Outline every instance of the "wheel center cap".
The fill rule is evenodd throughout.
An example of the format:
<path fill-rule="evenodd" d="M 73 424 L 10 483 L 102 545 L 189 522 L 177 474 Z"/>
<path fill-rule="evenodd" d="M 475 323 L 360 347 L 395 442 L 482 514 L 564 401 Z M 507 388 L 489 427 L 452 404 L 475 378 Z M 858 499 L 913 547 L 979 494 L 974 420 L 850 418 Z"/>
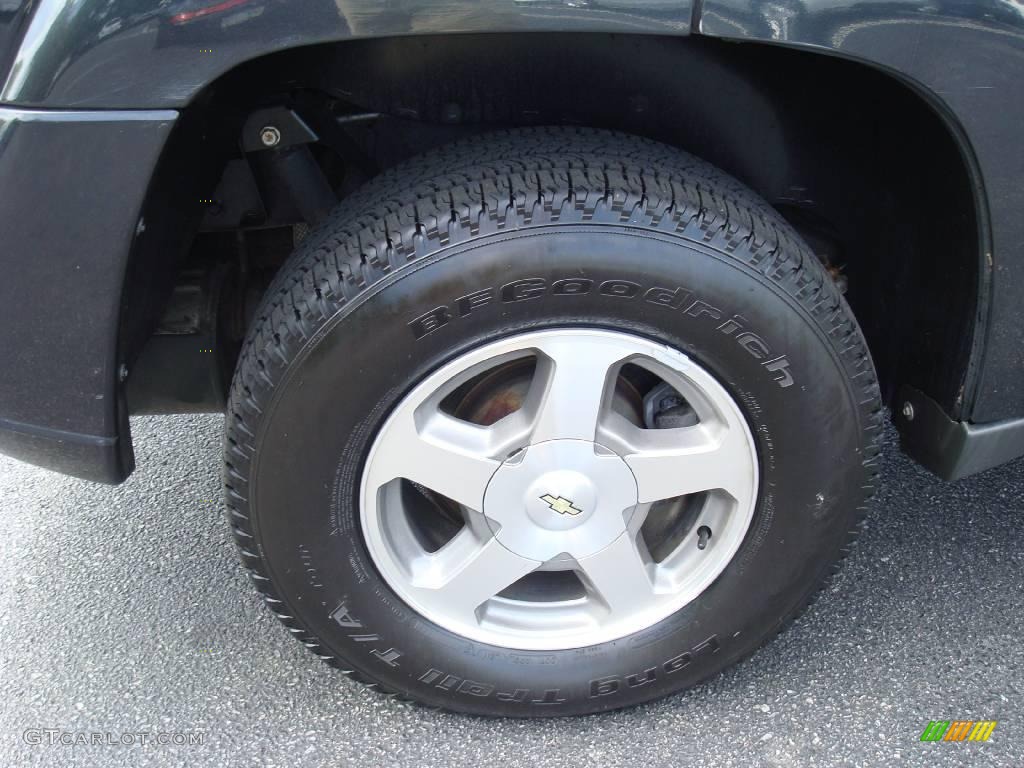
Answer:
<path fill-rule="evenodd" d="M 637 504 L 637 487 L 632 472 L 618 455 L 594 442 L 567 439 L 547 441 L 530 446 L 507 459 L 491 478 L 485 494 L 483 511 L 496 538 L 502 545 L 521 556 L 544 562 L 565 554 L 580 559 L 601 550 L 624 533 Z"/>

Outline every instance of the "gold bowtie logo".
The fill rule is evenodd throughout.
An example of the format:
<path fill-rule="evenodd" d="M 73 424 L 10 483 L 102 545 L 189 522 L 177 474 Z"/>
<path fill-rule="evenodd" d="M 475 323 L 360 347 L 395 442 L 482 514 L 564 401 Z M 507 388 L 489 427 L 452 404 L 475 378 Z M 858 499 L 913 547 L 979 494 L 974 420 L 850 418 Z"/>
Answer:
<path fill-rule="evenodd" d="M 563 515 L 576 515 L 581 514 L 583 510 L 578 508 L 573 505 L 572 501 L 559 496 L 557 497 L 546 494 L 539 498 L 546 503 L 554 511 Z"/>

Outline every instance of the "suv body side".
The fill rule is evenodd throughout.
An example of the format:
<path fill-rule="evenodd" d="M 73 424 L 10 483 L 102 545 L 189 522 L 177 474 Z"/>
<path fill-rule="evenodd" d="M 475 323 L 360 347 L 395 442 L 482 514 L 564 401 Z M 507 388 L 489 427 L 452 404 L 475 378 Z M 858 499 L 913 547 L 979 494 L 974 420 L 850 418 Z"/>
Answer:
<path fill-rule="evenodd" d="M 875 2 L 696 0 L 622 0 L 610 5 L 539 0 L 502 0 L 484 5 L 466 0 L 338 3 L 333 0 L 120 0 L 69 4 L 61 0 L 0 0 L 0 343 L 6 361 L 0 372 L 0 451 L 76 476 L 108 482 L 121 482 L 134 467 L 123 387 L 134 344 L 125 326 L 126 286 L 134 252 L 159 233 L 148 227 L 142 210 L 159 160 L 181 114 L 209 84 L 246 62 L 299 46 L 397 36 L 504 32 L 589 32 L 706 37 L 795 47 L 859 61 L 891 74 L 926 99 L 956 138 L 972 180 L 978 229 L 976 309 L 957 396 L 949 402 L 912 389 L 905 396 L 918 418 L 900 421 L 906 444 L 915 456 L 946 477 L 957 477 L 1024 454 L 1024 378 L 1020 377 L 1019 353 L 1024 337 L 1019 298 L 1024 292 L 1024 147 L 1018 132 L 1024 121 L 1024 16 L 1017 5 L 996 0 L 969 3 Z"/>

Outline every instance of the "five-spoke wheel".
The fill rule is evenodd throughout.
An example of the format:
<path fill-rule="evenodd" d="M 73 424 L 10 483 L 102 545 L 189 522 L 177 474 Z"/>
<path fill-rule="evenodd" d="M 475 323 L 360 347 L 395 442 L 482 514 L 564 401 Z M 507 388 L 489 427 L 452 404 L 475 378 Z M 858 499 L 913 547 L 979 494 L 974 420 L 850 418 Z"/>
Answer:
<path fill-rule="evenodd" d="M 487 643 L 515 648 L 554 649 L 584 646 L 629 635 L 667 617 L 698 595 L 726 567 L 745 535 L 753 513 L 758 477 L 755 447 L 744 418 L 730 395 L 708 372 L 680 352 L 635 335 L 596 329 L 561 329 L 521 334 L 476 349 L 439 368 L 402 400 L 381 429 L 367 460 L 362 487 L 362 524 L 371 555 L 392 589 L 425 617 L 457 633 Z M 658 402 L 629 403 L 639 377 Z M 473 399 L 484 423 L 460 407 L 466 399 Z"/>

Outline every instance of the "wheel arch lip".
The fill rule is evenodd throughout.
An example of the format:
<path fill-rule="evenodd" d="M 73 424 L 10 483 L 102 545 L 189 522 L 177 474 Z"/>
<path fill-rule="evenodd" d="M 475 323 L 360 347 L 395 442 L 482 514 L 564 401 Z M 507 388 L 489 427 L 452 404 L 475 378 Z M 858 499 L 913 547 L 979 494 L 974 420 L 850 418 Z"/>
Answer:
<path fill-rule="evenodd" d="M 1024 17 L 991 1 L 941 11 L 918 0 L 882 4 L 863 0 L 841 6 L 819 0 L 803 0 L 795 6 L 783 6 L 768 0 L 703 0 L 695 19 L 695 33 L 735 42 L 766 43 L 836 56 L 870 66 L 906 86 L 937 115 L 956 144 L 970 181 L 978 232 L 977 261 L 978 286 L 970 353 L 964 370 L 961 395 L 948 413 L 966 424 L 1002 421 L 1024 413 L 1024 388 L 1013 365 L 1022 337 L 1013 299 L 1024 290 L 1024 224 L 1017 213 L 1024 201 L 1019 189 L 1024 172 L 1024 151 L 1017 128 L 1024 118 Z M 955 45 L 957 65 L 937 64 L 946 61 Z"/>
<path fill-rule="evenodd" d="M 127 413 L 121 391 L 123 363 L 119 346 L 122 297 L 130 254 L 140 231 L 140 207 L 154 167 L 178 114 L 173 111 L 104 111 L 42 110 L 0 107 L 0 258 L 0 346 L 7 360 L 0 373 L 0 452 L 66 474 L 107 483 L 124 481 L 134 467 Z M 60 173 L 38 173 L 45 167 L 60 169 Z"/>
<path fill-rule="evenodd" d="M 110 7 L 94 13 L 67 14 L 65 0 L 39 0 L 0 96 L 0 102 L 39 106 L 72 105 L 93 108 L 184 107 L 198 92 L 231 69 L 256 58 L 295 47 L 354 39 L 431 34 L 458 34 L 479 32 L 590 31 L 686 35 L 691 28 L 692 4 L 690 0 L 633 2 L 624 8 L 612 10 L 558 2 L 531 4 L 528 12 L 515 0 L 482 5 L 471 0 L 411 0 L 398 12 L 368 0 L 359 0 L 343 7 L 332 0 L 243 0 L 228 3 L 203 0 L 200 7 L 208 13 L 184 18 L 198 6 L 186 0 L 143 0 L 115 0 Z M 86 4 L 99 7 L 99 0 L 85 0 Z"/>
<path fill-rule="evenodd" d="M 995 110 L 977 110 L 964 100 L 963 92 L 982 93 L 989 104 L 995 93 L 1008 95 L 1004 68 L 1024 83 L 1024 55 L 992 57 L 997 45 L 1024 47 L 1024 21 L 986 7 L 937 12 L 924 8 L 923 0 L 882 5 L 864 0 L 837 10 L 821 0 L 804 0 L 785 9 L 766 0 L 643 0 L 613 11 L 557 4 L 525 10 L 515 3 L 499 3 L 482 10 L 466 0 L 414 0 L 399 13 L 370 5 L 342 8 L 326 0 L 303 0 L 302 13 L 295 12 L 296 0 L 245 0 L 231 3 L 146 0 L 142 4 L 119 0 L 101 11 L 68 15 L 62 0 L 40 0 L 33 7 L 16 59 L 0 94 L 0 101 L 44 108 L 182 108 L 226 74 L 259 58 L 303 46 L 372 38 L 456 34 L 538 32 L 606 32 L 668 36 L 693 35 L 791 48 L 842 58 L 877 70 L 903 84 L 936 114 L 958 147 L 971 185 L 978 239 L 976 265 L 978 282 L 969 355 L 962 374 L 963 394 L 956 404 L 946 404 L 952 417 L 987 422 L 1024 412 L 1024 384 L 1015 385 L 1004 358 L 1010 357 L 1012 332 L 992 330 L 996 324 L 1011 325 L 997 310 L 995 296 L 1008 293 L 994 281 L 1024 283 L 1019 243 L 1024 241 L 1024 223 L 1015 222 L 1014 176 L 1002 167 L 1004 156 L 1024 174 L 1024 151 L 1005 126 L 1008 121 Z M 1003 85 L 974 87 L 928 62 L 944 50 L 941 42 L 954 33 L 978 63 L 969 76 L 984 84 L 1001 75 Z M 996 344 L 995 366 L 984 366 L 991 345 Z M 996 397 L 999 392 L 1012 391 L 1012 407 Z M 201 7 L 204 14 L 175 22 Z"/>
<path fill-rule="evenodd" d="M 992 209 L 986 175 L 971 136 L 960 116 L 942 95 L 909 73 L 879 61 L 842 51 L 825 45 L 787 41 L 752 40 L 753 43 L 771 45 L 844 60 L 875 70 L 901 85 L 914 98 L 919 99 L 940 122 L 955 144 L 970 185 L 970 196 L 973 206 L 976 241 L 975 267 L 978 281 L 969 355 L 963 368 L 960 398 L 947 417 L 962 418 L 965 426 L 973 420 L 974 408 L 985 371 L 985 361 L 989 346 L 992 323 L 1001 320 L 993 311 L 993 293 L 997 272 Z M 1024 260 L 1024 252 L 1017 254 L 1009 252 L 1004 255 L 1015 260 Z M 1002 215 L 999 222 L 1006 225 L 1014 224 Z M 1024 398 L 1016 411 L 1024 414 Z M 983 421 L 991 420 L 982 416 Z"/>
<path fill-rule="evenodd" d="M 799 5 L 802 23 L 773 29 L 767 3 L 756 3 L 745 12 L 735 0 L 706 0 L 701 4 L 652 5 L 632 13 L 618 12 L 599 20 L 591 9 L 571 9 L 529 20 L 518 18 L 521 12 L 490 12 L 445 30 L 447 18 L 466 3 L 454 1 L 434 10 L 439 20 L 435 32 L 515 31 L 522 30 L 610 31 L 683 35 L 694 32 L 707 36 L 781 45 L 850 59 L 883 71 L 907 85 L 937 112 L 960 146 L 973 184 L 979 224 L 979 297 L 970 363 L 965 373 L 962 418 L 983 423 L 1024 412 L 1024 395 L 1010 379 L 1008 349 L 1017 343 L 1008 303 L 1018 281 L 1024 281 L 1024 268 L 1011 243 L 1024 241 L 1024 224 L 1008 213 L 1016 199 L 1005 174 L 992 183 L 993 156 L 1005 152 L 1024 167 L 1024 148 L 969 124 L 970 111 L 962 108 L 962 83 L 948 89 L 924 55 L 907 55 L 902 46 L 855 47 L 836 44 L 828 10 L 811 1 Z M 142 54 L 130 53 L 125 44 L 131 34 L 158 35 L 160 23 L 177 5 L 163 11 L 151 0 L 148 11 L 131 17 L 123 0 L 116 6 L 103 35 L 88 25 L 84 14 L 67 19 L 66 29 L 58 30 L 62 3 L 57 0 L 40 0 L 25 30 L 14 66 L 0 94 L 0 102 L 25 105 L 3 107 L 0 155 L 13 123 L 117 123 L 119 115 L 133 115 L 127 122 L 169 124 L 177 113 L 170 109 L 131 110 L 122 107 L 176 107 L 185 104 L 204 86 L 241 63 L 296 45 L 398 34 L 399 20 L 368 9 L 355 26 L 334 7 L 338 22 L 307 36 L 290 28 L 288 41 L 260 40 L 256 24 L 197 68 L 180 66 L 175 57 L 187 49 L 195 65 L 195 47 L 211 39 L 212 31 L 196 30 L 195 46 L 141 47 Z M 980 83 L 999 76 L 1024 82 L 1024 22 L 990 21 L 983 6 L 969 19 L 930 13 L 914 33 L 922 51 L 933 41 L 934 28 L 955 29 L 988 40 L 996 38 L 1020 54 L 1001 59 L 993 57 L 992 67 L 975 72 Z M 893 19 L 892 12 L 864 2 L 854 5 L 844 22 L 881 28 Z M 121 237 L 107 252 L 118 251 L 115 259 L 128 262 L 134 237 Z M 116 408 L 105 414 L 101 437 L 118 437 Z M 111 69 L 116 61 L 140 75 L 134 85 Z M 99 68 L 90 78 L 79 77 L 75 63 L 87 61 Z M 103 375 L 110 379 L 108 403 L 116 400 L 115 364 Z M 117 350 L 118 333 L 103 340 L 104 348 Z M 901 3 L 908 17 L 917 12 L 920 2 Z M 991 114 L 986 125 L 1010 122 L 1006 116 Z M 978 50 L 991 55 L 994 44 L 978 44 Z M 166 134 L 150 150 L 158 156 Z M 60 426 L 76 427 L 75 419 L 65 419 Z M 73 433 L 96 436 L 94 429 Z M 12 418 L 19 425 L 37 421 Z M 120 299 L 124 279 L 115 287 Z M 78 192 L 93 186 L 84 180 Z M 981 85 L 979 90 L 1006 91 Z"/>

